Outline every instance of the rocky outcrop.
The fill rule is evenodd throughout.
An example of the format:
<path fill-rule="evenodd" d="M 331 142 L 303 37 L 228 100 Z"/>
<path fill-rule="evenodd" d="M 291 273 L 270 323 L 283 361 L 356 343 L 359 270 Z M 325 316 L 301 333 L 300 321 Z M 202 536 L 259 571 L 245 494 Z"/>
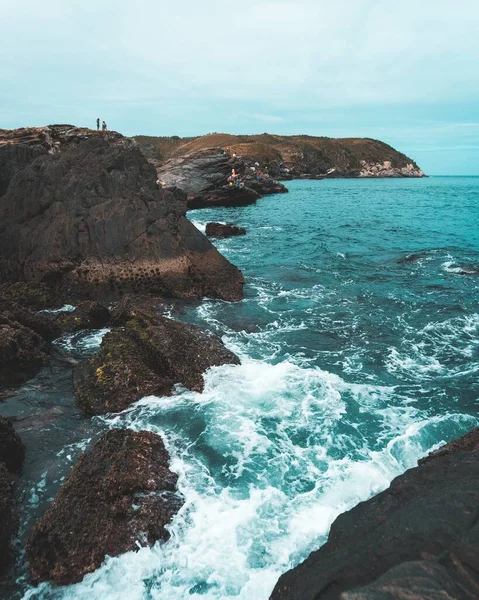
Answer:
<path fill-rule="evenodd" d="M 44 341 L 37 333 L 15 321 L 12 322 L 4 316 L 0 315 L 0 387 L 21 383 L 36 374 L 40 368 L 46 364 L 49 359 L 47 347 Z"/>
<path fill-rule="evenodd" d="M 224 149 L 217 147 L 211 147 L 195 152 L 173 157 L 164 163 L 153 162 L 157 167 L 158 177 L 170 186 L 174 185 L 186 192 L 188 208 L 204 208 L 214 206 L 240 206 L 252 204 L 263 195 L 288 191 L 283 185 L 266 176 L 257 181 L 253 176 L 249 164 L 240 158 L 228 154 Z M 228 178 L 232 173 L 233 168 L 238 175 L 238 179 L 235 185 L 228 185 Z"/>
<path fill-rule="evenodd" d="M 204 384 L 203 374 L 208 368 L 225 364 L 238 364 L 239 360 L 233 353 L 226 349 L 219 338 L 192 325 L 185 324 L 154 314 L 153 310 L 139 309 L 127 298 L 113 314 L 114 324 L 119 325 L 104 336 L 99 354 L 75 369 L 75 393 L 79 406 L 88 414 L 99 414 L 122 411 L 134 402 L 147 395 L 171 395 L 175 384 L 180 383 L 191 390 L 202 391 Z"/>
<path fill-rule="evenodd" d="M 63 332 L 75 332 L 84 329 L 98 329 L 106 327 L 110 323 L 111 317 L 110 312 L 106 306 L 97 301 L 86 301 L 79 304 L 73 311 L 60 313 L 57 318 L 57 322 Z"/>
<path fill-rule="evenodd" d="M 411 178 L 424 177 L 424 172 L 411 162 L 406 164 L 405 166 L 397 167 L 393 167 L 391 160 L 386 160 L 381 163 L 380 162 L 374 163 L 363 161 L 361 161 L 361 169 L 359 172 L 358 177 L 363 178 L 367 177 L 368 178 L 374 177 L 378 178 L 396 178 L 400 177 L 405 178 Z"/>
<path fill-rule="evenodd" d="M 185 157 L 213 147 L 220 148 L 229 156 L 250 167 L 259 162 L 261 171 L 273 178 L 284 180 L 299 178 L 346 177 L 423 177 L 424 173 L 411 159 L 383 142 L 367 138 L 342 138 L 338 139 L 305 135 L 285 136 L 264 133 L 260 135 L 246 135 L 212 134 L 196 138 L 172 138 L 136 137 L 146 157 L 164 165 L 171 157 L 180 162 Z M 273 192 L 264 192 L 258 189 L 259 193 L 280 193 L 280 189 Z M 265 183 L 270 185 L 266 177 Z"/>
<path fill-rule="evenodd" d="M 18 524 L 14 506 L 12 474 L 16 475 L 20 473 L 23 465 L 25 454 L 25 448 L 23 442 L 14 430 L 10 420 L 0 416 L 0 577 L 11 567 L 12 558 L 11 539 L 15 532 Z"/>
<path fill-rule="evenodd" d="M 246 228 L 236 226 L 231 223 L 220 223 L 212 222 L 206 224 L 205 232 L 208 237 L 223 238 L 242 235 L 246 234 Z"/>
<path fill-rule="evenodd" d="M 161 540 L 168 540 L 169 534 L 165 527 L 181 506 L 182 500 L 176 492 L 177 475 L 169 470 L 169 456 L 160 437 L 150 432 L 143 431 L 137 432 L 115 429 L 102 436 L 86 453 L 82 455 L 44 515 L 34 526 L 26 548 L 32 579 L 36 581 L 51 580 L 62 585 L 77 582 L 100 566 L 106 556 L 115 556 Z"/>
<path fill-rule="evenodd" d="M 270 600 L 418 600 L 444 598 L 471 600 L 479 598 L 479 428 L 427 456 L 419 465 L 395 479 L 387 490 L 338 517 L 332 526 L 327 543 L 297 567 L 286 573 L 278 580 Z"/>
<path fill-rule="evenodd" d="M 242 296 L 243 277 L 185 217 L 185 198 L 176 190 L 156 190 L 156 170 L 149 164 L 133 141 L 113 132 L 105 133 L 61 125 L 0 132 L 0 282 L 41 281 L 54 288 L 58 298 L 84 298 L 113 300 L 128 291 L 149 292 L 168 297 L 198 298 L 204 296 L 218 297 L 227 300 L 239 300 Z"/>
<path fill-rule="evenodd" d="M 15 431 L 11 422 L 8 418 L 2 417 L 0 415 L 0 463 L 3 463 L 8 471 L 12 473 L 18 474 L 21 472 L 25 457 L 25 447 L 20 437 Z"/>

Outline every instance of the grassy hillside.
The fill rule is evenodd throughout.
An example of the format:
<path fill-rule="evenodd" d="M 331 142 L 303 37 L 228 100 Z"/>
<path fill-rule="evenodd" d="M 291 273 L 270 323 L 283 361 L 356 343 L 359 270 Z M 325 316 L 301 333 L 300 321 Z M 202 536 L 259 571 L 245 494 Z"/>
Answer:
<path fill-rule="evenodd" d="M 267 166 L 277 173 L 282 165 L 290 170 L 295 175 L 309 173 L 313 175 L 321 174 L 333 168 L 340 174 L 354 176 L 361 170 L 362 162 L 373 164 L 389 161 L 393 169 L 403 168 L 408 164 L 418 167 L 414 161 L 383 142 L 367 138 L 337 138 L 317 137 L 305 135 L 285 136 L 271 134 L 251 135 L 236 135 L 213 133 L 204 136 L 193 138 L 138 136 L 134 138 L 148 158 L 162 163 L 170 158 L 194 153 L 205 148 L 220 147 L 233 154 L 257 161 L 263 166 Z"/>

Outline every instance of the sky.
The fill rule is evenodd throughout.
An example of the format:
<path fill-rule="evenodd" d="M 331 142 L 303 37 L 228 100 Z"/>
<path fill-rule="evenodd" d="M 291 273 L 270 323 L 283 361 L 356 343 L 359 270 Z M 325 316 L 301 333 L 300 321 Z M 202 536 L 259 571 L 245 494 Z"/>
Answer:
<path fill-rule="evenodd" d="M 94 127 L 96 118 L 105 119 L 109 128 L 128 134 L 196 136 L 210 132 L 304 134 L 338 137 L 368 137 L 383 140 L 411 157 L 430 175 L 479 175 L 479 0 L 244 0 L 235 3 L 217 0 L 0 0 L 0 128 L 66 123 Z"/>

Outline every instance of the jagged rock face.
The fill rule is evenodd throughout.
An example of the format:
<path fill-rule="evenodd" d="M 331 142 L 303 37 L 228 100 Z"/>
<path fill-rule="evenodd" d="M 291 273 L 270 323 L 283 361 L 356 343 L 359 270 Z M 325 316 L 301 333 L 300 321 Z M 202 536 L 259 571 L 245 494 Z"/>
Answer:
<path fill-rule="evenodd" d="M 185 217 L 185 202 L 179 192 L 155 189 L 156 171 L 143 156 L 134 142 L 112 132 L 105 133 L 65 126 L 46 127 L 0 133 L 0 281 L 40 280 L 55 286 L 66 297 L 114 299 L 129 291 L 152 292 L 162 296 L 194 298 L 209 296 L 238 301 L 242 296 L 243 277 Z"/>
<path fill-rule="evenodd" d="M 246 235 L 246 228 L 236 226 L 230 223 L 220 223 L 212 222 L 206 224 L 205 232 L 208 237 L 223 238 L 241 235 Z"/>
<path fill-rule="evenodd" d="M 207 148 L 199 151 L 179 157 L 174 157 L 157 167 L 158 177 L 163 180 L 169 185 L 173 185 L 183 190 L 187 195 L 188 208 L 201 208 L 213 206 L 239 206 L 251 204 L 263 195 L 288 191 L 283 185 L 265 176 L 260 182 L 252 175 L 246 162 L 240 158 L 231 156 L 221 148 Z M 234 168 L 244 183 L 243 187 L 228 186 L 227 178 L 231 175 Z"/>
<path fill-rule="evenodd" d="M 358 177 L 363 178 L 365 177 L 396 178 L 400 177 L 409 178 L 425 177 L 423 171 L 412 163 L 409 163 L 401 167 L 393 167 L 391 161 L 385 161 L 376 163 L 361 161 L 361 169 L 359 172 Z"/>
<path fill-rule="evenodd" d="M 84 364 L 75 367 L 75 394 L 78 404 L 86 414 L 100 414 L 123 411 L 134 402 L 147 395 L 171 395 L 175 384 L 180 383 L 189 389 L 201 392 L 204 386 L 203 374 L 208 368 L 225 364 L 239 364 L 239 358 L 226 348 L 218 337 L 195 326 L 172 320 L 155 314 L 153 309 L 138 308 L 127 297 L 113 313 L 113 323 L 117 326 L 104 336 L 99 354 Z"/>
<path fill-rule="evenodd" d="M 270 600 L 418 600 L 444 598 L 471 600 L 479 598 L 479 428 L 426 457 L 417 468 L 411 469 L 394 480 L 388 489 L 337 518 L 332 526 L 327 543 L 297 567 L 286 573 L 278 580 Z"/>
<path fill-rule="evenodd" d="M 99 567 L 106 556 L 116 556 L 127 551 L 138 550 L 137 541 L 142 545 L 151 545 L 158 540 L 166 540 L 170 536 L 165 527 L 181 506 L 183 500 L 176 492 L 177 475 L 169 470 L 169 456 L 160 437 L 150 432 L 114 429 L 102 436 L 86 453 L 82 455 L 44 515 L 34 526 L 26 548 L 32 577 L 35 581 L 50 580 L 60 584 L 68 584 L 80 581 L 85 575 Z"/>

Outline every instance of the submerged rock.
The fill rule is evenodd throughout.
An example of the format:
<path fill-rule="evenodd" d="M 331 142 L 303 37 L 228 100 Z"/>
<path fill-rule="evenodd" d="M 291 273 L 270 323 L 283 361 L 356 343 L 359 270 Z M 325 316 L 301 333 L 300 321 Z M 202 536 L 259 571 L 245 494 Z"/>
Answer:
<path fill-rule="evenodd" d="M 314 552 L 300 565 L 281 576 L 271 596 L 271 600 L 386 600 L 453 598 L 473 600 L 478 597 L 479 585 L 479 428 L 427 456 L 417 467 L 407 471 L 393 481 L 388 489 L 338 517 L 332 525 L 328 540 L 318 551 Z"/>
<path fill-rule="evenodd" d="M 212 222 L 206 224 L 206 234 L 208 237 L 223 238 L 234 236 L 243 235 L 247 234 L 245 228 L 236 226 L 231 223 L 225 223 L 227 224 Z"/>
<path fill-rule="evenodd" d="M 105 434 L 80 458 L 44 515 L 34 526 L 26 547 L 32 579 L 36 581 L 52 580 L 60 584 L 69 584 L 80 581 L 84 576 L 98 568 L 107 556 L 115 556 L 168 538 L 169 534 L 165 527 L 180 508 L 183 500 L 176 493 L 177 475 L 169 470 L 169 456 L 160 437 L 150 432 L 114 429 Z"/>
<path fill-rule="evenodd" d="M 156 173 L 134 142 L 114 132 L 105 133 L 63 125 L 47 127 L 0 131 L 0 282 L 42 281 L 57 291 L 57 298 L 116 299 L 126 292 L 149 292 L 168 297 L 198 298 L 208 296 L 229 300 L 242 299 L 243 276 L 240 271 L 220 255 L 208 239 L 185 218 L 185 198 L 178 191 L 156 190 Z"/>
<path fill-rule="evenodd" d="M 201 392 L 204 386 L 203 374 L 208 368 L 225 364 L 239 364 L 239 358 L 226 348 L 218 337 L 197 327 L 157 315 L 143 308 L 137 308 L 127 298 L 113 314 L 114 324 L 118 325 L 103 337 L 99 354 L 87 362 L 75 368 L 75 393 L 78 404 L 86 414 L 99 414 L 122 411 L 134 402 L 147 395 L 170 395 L 175 384 L 180 383 L 189 389 Z"/>

